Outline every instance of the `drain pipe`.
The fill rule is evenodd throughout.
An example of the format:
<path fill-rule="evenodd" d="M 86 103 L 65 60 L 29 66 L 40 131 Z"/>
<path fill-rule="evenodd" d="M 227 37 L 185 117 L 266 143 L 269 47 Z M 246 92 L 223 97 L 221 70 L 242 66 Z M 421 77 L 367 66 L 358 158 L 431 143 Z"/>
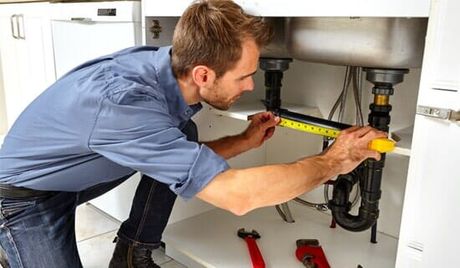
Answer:
<path fill-rule="evenodd" d="M 260 67 L 265 73 L 265 97 L 264 104 L 267 110 L 267 111 L 271 111 L 276 112 L 280 109 L 281 105 L 281 99 L 280 94 L 282 85 L 283 73 L 285 71 L 289 68 L 289 64 L 293 60 L 289 58 L 260 58 Z"/>
<path fill-rule="evenodd" d="M 363 231 L 373 226 L 373 240 L 375 241 L 376 224 L 379 214 L 379 202 L 381 195 L 381 186 L 382 172 L 385 160 L 385 154 L 382 154 L 380 160 L 369 159 L 362 163 L 359 167 L 349 174 L 339 176 L 334 184 L 333 196 L 328 205 L 337 224 L 350 231 Z M 391 105 L 389 103 L 389 96 L 393 94 L 393 86 L 403 81 L 404 74 L 408 73 L 408 69 L 382 69 L 364 68 L 367 80 L 374 84 L 372 91 L 374 95 L 374 102 L 369 105 L 370 111 L 368 119 L 370 126 L 386 132 L 389 130 Z M 360 204 L 358 215 L 353 215 L 349 213 L 351 206 L 349 200 L 349 196 L 354 184 L 359 182 L 361 193 L 361 206 Z"/>
<path fill-rule="evenodd" d="M 282 85 L 283 73 L 285 71 L 289 68 L 289 64 L 293 60 L 290 58 L 277 58 L 263 57 L 259 59 L 260 64 L 260 68 L 265 72 L 265 100 L 263 101 L 267 111 L 270 111 L 276 113 L 281 109 L 281 99 L 280 94 Z M 275 207 L 280 216 L 285 222 L 290 223 L 294 223 L 295 221 L 293 217 L 287 202 L 280 204 L 276 205 Z"/>

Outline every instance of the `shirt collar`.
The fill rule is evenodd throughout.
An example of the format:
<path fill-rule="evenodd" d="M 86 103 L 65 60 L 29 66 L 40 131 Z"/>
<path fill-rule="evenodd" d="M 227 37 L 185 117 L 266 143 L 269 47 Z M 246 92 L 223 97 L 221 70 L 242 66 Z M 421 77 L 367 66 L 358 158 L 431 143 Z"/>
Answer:
<path fill-rule="evenodd" d="M 188 120 L 202 108 L 202 105 L 199 103 L 189 106 L 185 101 L 182 95 L 182 93 L 177 82 L 177 80 L 173 74 L 171 63 L 171 45 L 166 47 L 160 47 L 156 54 L 157 69 L 159 83 L 164 92 L 169 110 L 172 115 L 184 121 Z"/>

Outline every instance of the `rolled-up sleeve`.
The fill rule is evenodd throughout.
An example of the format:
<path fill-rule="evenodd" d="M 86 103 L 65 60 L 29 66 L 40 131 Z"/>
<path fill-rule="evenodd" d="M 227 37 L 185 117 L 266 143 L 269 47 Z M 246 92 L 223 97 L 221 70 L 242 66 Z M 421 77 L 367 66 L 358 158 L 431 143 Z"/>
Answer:
<path fill-rule="evenodd" d="M 93 151 L 120 165 L 131 168 L 168 185 L 172 191 L 184 198 L 191 198 L 203 189 L 215 176 L 229 168 L 226 161 L 205 145 L 187 140 L 184 134 L 174 124 L 163 103 L 153 96 L 147 97 L 145 95 L 141 98 L 133 99 L 126 103 L 105 99 L 102 103 L 91 135 L 89 139 L 89 148 Z"/>
<path fill-rule="evenodd" d="M 205 145 L 201 145 L 199 152 L 195 159 L 195 161 L 189 171 L 188 176 L 186 180 L 180 184 L 176 184 L 174 190 L 172 187 L 171 189 L 178 194 L 185 198 L 190 198 L 203 189 L 215 176 L 229 168 L 227 162 L 219 156 L 215 154 L 212 150 Z"/>

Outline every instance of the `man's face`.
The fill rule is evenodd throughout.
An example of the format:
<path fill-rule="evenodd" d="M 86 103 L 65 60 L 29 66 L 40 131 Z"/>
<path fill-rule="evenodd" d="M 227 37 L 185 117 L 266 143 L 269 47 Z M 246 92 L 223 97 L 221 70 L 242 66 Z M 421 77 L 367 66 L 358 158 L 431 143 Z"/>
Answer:
<path fill-rule="evenodd" d="M 204 101 L 215 108 L 222 110 L 227 110 L 234 102 L 240 98 L 245 91 L 252 91 L 254 88 L 253 76 L 257 70 L 257 66 L 260 52 L 254 40 L 248 40 L 242 43 L 242 55 L 240 59 L 236 64 L 234 68 L 228 71 L 221 77 L 215 80 L 212 86 L 208 88 L 203 88 L 201 91 L 201 95 Z"/>

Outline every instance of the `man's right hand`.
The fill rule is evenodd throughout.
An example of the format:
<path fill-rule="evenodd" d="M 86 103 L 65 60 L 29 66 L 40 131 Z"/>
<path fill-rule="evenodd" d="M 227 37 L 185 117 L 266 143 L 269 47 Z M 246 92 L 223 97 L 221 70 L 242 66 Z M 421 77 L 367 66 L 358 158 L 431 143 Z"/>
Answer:
<path fill-rule="evenodd" d="M 380 161 L 381 155 L 376 151 L 369 149 L 369 143 L 374 139 L 387 137 L 386 133 L 378 130 L 369 126 L 362 127 L 354 126 L 340 132 L 340 134 L 332 145 L 324 152 L 322 156 L 331 162 L 334 171 L 338 174 L 345 174 L 350 172 L 355 168 L 363 161 L 368 158 L 373 158 Z"/>

